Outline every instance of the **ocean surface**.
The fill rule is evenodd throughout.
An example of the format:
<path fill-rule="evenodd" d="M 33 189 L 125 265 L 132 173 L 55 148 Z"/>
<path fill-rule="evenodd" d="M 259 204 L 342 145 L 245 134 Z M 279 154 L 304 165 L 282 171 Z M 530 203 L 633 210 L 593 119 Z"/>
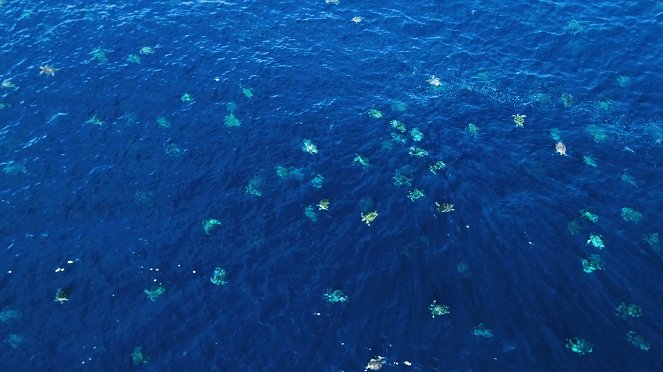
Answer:
<path fill-rule="evenodd" d="M 2 1 L 0 10 L 0 350 L 3 371 L 365 371 L 663 371 L 663 3 L 659 1 L 224 1 Z"/>

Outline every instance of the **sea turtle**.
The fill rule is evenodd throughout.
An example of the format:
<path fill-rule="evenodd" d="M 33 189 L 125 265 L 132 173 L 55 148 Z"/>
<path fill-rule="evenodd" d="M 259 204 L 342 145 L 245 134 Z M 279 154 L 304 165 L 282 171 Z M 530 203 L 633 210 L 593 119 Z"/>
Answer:
<path fill-rule="evenodd" d="M 40 66 L 40 75 L 44 74 L 48 76 L 54 76 L 56 70 L 54 67 L 47 65 L 42 65 L 44 66 Z"/>
<path fill-rule="evenodd" d="M 555 148 L 556 152 L 564 156 L 566 155 L 566 147 L 564 143 L 560 141 L 556 143 Z"/>
<path fill-rule="evenodd" d="M 66 288 L 59 288 L 56 293 L 56 295 L 54 301 L 63 304 L 69 300 L 69 296 L 68 291 Z"/>
<path fill-rule="evenodd" d="M 526 115 L 518 114 L 514 114 L 516 115 L 512 115 L 513 120 L 517 128 L 518 127 L 523 127 L 525 121 Z"/>
<path fill-rule="evenodd" d="M 317 205 L 320 211 L 321 210 L 328 210 L 330 202 L 329 199 L 322 199 Z"/>
<path fill-rule="evenodd" d="M 307 139 L 306 138 L 303 142 L 302 149 L 305 153 L 306 152 L 310 154 L 316 154 L 318 151 L 317 146 Z"/>
<path fill-rule="evenodd" d="M 378 213 L 377 211 L 373 211 L 365 214 L 363 213 L 361 214 L 362 220 L 362 222 L 366 222 L 367 225 L 370 226 L 370 223 L 373 222 L 378 215 Z"/>
<path fill-rule="evenodd" d="M 378 370 L 382 368 L 386 361 L 386 358 L 385 358 L 381 356 L 377 356 L 377 357 L 370 360 L 365 368 L 365 370 Z"/>

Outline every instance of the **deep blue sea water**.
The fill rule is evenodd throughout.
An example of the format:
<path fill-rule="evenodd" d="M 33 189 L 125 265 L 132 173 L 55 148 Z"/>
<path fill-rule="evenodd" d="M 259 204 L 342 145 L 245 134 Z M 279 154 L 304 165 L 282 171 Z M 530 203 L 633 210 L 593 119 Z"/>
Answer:
<path fill-rule="evenodd" d="M 383 371 L 663 371 L 663 253 L 659 236 L 663 233 L 663 3 L 654 1 L 589 2 L 435 1 L 220 1 L 48 2 L 0 0 L 0 248 L 0 352 L 3 370 L 52 371 L 99 370 L 216 371 L 361 371 L 380 356 Z M 225 269 L 227 284 L 215 285 L 210 281 L 216 267 Z M 323 296 L 329 290 L 341 290 L 347 301 L 331 303 Z M 584 272 L 582 260 L 600 260 L 598 271 Z M 583 356 L 567 346 L 585 340 L 589 346 Z M 432 317 L 432 304 L 445 305 L 448 313 Z M 166 289 L 151 302 L 144 290 Z M 302 151 L 305 139 L 317 146 L 317 153 Z M 374 210 L 378 215 L 368 226 L 361 218 Z M 427 151 L 426 157 L 411 156 L 412 146 Z M 492 338 L 472 333 L 481 323 Z M 453 204 L 453 211 L 441 212 L 435 204 Z M 428 168 L 438 160 L 446 166 L 434 173 Z M 566 146 L 566 157 L 555 152 L 558 141 Z M 206 233 L 203 223 L 209 219 L 219 220 Z M 403 133 L 391 124 L 395 119 L 407 127 Z M 518 127 L 512 115 L 527 115 Z M 134 361 L 138 347 L 147 360 Z M 327 198 L 328 211 L 317 207 Z M 281 178 L 277 167 L 291 171 Z"/>

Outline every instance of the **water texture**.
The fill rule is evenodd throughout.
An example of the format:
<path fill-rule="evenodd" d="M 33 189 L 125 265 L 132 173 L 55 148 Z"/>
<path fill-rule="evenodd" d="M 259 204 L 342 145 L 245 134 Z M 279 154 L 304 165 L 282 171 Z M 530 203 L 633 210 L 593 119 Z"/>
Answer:
<path fill-rule="evenodd" d="M 663 233 L 663 53 L 663 2 L 650 1 L 595 2 L 429 1 L 147 1 L 47 2 L 7 0 L 0 5 L 0 351 L 4 370 L 78 370 L 359 371 L 369 369 L 416 371 L 651 371 L 663 369 L 663 254 L 660 240 Z"/>

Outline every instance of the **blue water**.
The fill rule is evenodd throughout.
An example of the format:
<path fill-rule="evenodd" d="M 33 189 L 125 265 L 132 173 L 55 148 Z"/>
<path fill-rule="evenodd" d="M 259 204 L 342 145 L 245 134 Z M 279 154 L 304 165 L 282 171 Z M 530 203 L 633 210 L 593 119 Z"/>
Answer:
<path fill-rule="evenodd" d="M 653 237 L 663 233 L 663 40 L 663 3 L 651 1 L 602 2 L 356 1 L 147 1 L 48 2 L 0 0 L 0 169 L 0 353 L 4 370 L 77 370 L 362 371 L 372 358 L 383 357 L 384 371 L 663 371 L 663 251 Z M 581 261 L 596 253 L 602 259 L 601 269 L 586 274 Z M 566 347 L 575 337 L 589 342 L 592 351 L 582 355 Z M 639 306 L 642 316 L 621 316 L 616 309 L 623 303 Z M 330 304 L 323 295 L 329 290 L 342 290 L 348 301 Z M 227 284 L 215 285 L 209 280 L 217 266 L 227 271 Z M 277 166 L 298 168 L 302 177 L 280 178 Z M 449 314 L 432 317 L 429 307 L 434 302 L 448 306 Z M 627 341 L 631 330 L 647 343 L 645 349 Z M 162 286 L 166 291 L 152 302 L 144 292 Z M 472 334 L 480 323 L 492 331 L 492 338 Z M 222 223 L 206 233 L 202 222 L 213 217 Z M 394 183 L 396 171 L 412 179 L 410 186 Z M 440 213 L 434 202 L 454 204 L 454 212 Z M 318 147 L 314 155 L 301 150 L 306 138 Z M 642 218 L 625 219 L 621 208 L 633 208 Z M 370 226 L 362 222 L 362 213 L 379 212 Z M 591 235 L 601 236 L 604 250 L 587 243 Z M 411 145 L 429 152 L 422 158 L 409 155 Z M 427 168 L 439 159 L 447 166 L 435 174 Z M 566 157 L 554 152 L 558 140 L 566 144 Z M 230 113 L 242 123 L 238 127 L 224 124 Z M 408 129 L 402 134 L 390 125 L 399 119 Z M 526 115 L 523 127 L 517 127 L 511 115 Z M 415 127 L 425 136 L 417 143 L 409 133 Z M 417 188 L 425 196 L 411 201 L 407 194 Z M 358 154 L 369 159 L 367 167 L 352 161 Z M 320 189 L 310 182 L 318 174 L 325 178 Z M 66 292 L 68 301 L 55 302 L 59 288 Z M 583 209 L 599 217 L 595 223 L 580 214 Z M 137 346 L 148 360 L 132 360 Z M 331 201 L 326 211 L 315 206 L 324 199 Z M 471 122 L 479 128 L 475 136 L 467 130 Z M 381 111 L 383 118 L 369 116 L 370 109 Z M 304 214 L 308 205 L 315 213 L 314 219 Z M 246 192 L 251 183 L 262 195 Z"/>

